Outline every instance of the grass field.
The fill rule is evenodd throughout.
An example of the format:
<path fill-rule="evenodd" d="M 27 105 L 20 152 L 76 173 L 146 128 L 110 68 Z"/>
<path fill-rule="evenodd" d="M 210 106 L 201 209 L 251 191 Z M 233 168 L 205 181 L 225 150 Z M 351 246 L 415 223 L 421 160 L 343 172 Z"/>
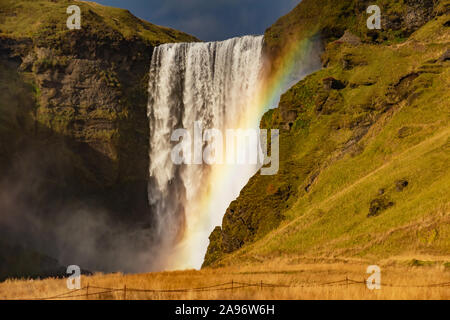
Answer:
<path fill-rule="evenodd" d="M 162 299 L 185 299 L 189 300 L 218 299 L 232 300 L 239 299 L 261 300 L 266 299 L 301 299 L 450 299 L 450 268 L 444 264 L 440 263 L 403 257 L 403 259 L 380 262 L 381 272 L 381 290 L 368 290 L 364 282 L 369 276 L 366 271 L 368 265 L 360 260 L 340 260 L 315 262 L 306 258 L 279 259 L 265 264 L 226 268 L 154 273 L 134 275 L 110 274 L 106 275 L 100 274 L 82 277 L 82 290 L 72 292 L 73 298 L 61 297 L 56 299 L 128 300 L 143 299 L 157 300 Z M 41 299 L 67 293 L 66 279 L 47 279 L 42 281 L 24 280 L 9 280 L 0 284 L 0 299 Z M 197 291 L 171 292 L 136 292 L 132 289 L 147 290 L 175 290 L 208 287 L 227 283 L 225 285 Z M 432 285 L 447 283 L 446 287 Z M 243 283 L 255 285 L 246 288 Z M 119 290 L 110 293 L 108 288 Z"/>

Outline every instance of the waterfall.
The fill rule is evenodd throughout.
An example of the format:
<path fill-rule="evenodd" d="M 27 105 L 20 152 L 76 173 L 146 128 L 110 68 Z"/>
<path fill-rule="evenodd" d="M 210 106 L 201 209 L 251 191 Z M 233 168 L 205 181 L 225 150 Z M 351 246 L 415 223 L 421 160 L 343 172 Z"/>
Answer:
<path fill-rule="evenodd" d="M 171 153 L 174 143 L 170 141 L 173 131 L 178 128 L 192 129 L 195 122 L 200 122 L 204 128 L 215 128 L 223 131 L 229 128 L 257 128 L 263 111 L 255 105 L 260 88 L 263 61 L 262 56 L 263 36 L 246 36 L 220 42 L 198 43 L 165 44 L 155 48 L 152 58 L 150 70 L 148 114 L 150 126 L 150 159 L 148 196 L 151 207 L 156 219 L 156 239 L 158 268 L 165 269 L 200 267 L 208 242 L 208 236 L 215 226 L 220 224 L 227 207 L 238 195 L 249 179 L 258 169 L 256 165 L 236 166 L 226 171 L 232 182 L 220 184 L 212 179 L 224 171 L 224 167 L 201 165 L 176 165 L 172 162 Z"/>

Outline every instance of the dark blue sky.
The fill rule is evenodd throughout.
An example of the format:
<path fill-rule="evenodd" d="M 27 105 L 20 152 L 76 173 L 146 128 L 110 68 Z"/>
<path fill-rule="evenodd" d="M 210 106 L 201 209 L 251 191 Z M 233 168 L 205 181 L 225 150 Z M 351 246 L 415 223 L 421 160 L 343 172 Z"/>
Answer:
<path fill-rule="evenodd" d="M 106 5 L 128 9 L 135 15 L 152 23 L 174 28 L 193 35 L 202 40 L 210 41 L 217 40 L 222 40 L 236 36 L 251 34 L 261 34 L 280 17 L 294 8 L 301 0 L 96 0 L 94 1 Z"/>

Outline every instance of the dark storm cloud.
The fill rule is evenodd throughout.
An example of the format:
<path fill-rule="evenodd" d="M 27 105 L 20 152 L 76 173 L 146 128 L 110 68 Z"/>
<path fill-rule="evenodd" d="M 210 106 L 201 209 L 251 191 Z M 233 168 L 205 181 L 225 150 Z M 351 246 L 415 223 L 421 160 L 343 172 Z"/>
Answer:
<path fill-rule="evenodd" d="M 221 40 L 247 34 L 261 34 L 280 17 L 294 8 L 301 0 L 96 0 L 96 2 L 107 5 L 129 9 L 135 15 L 156 24 L 167 26 L 186 32 L 206 41 Z"/>

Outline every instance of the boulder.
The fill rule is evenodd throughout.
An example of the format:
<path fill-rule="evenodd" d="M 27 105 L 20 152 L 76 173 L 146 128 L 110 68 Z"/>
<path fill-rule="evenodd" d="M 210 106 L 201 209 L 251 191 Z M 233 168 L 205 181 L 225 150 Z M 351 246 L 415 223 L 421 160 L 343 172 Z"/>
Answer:
<path fill-rule="evenodd" d="M 370 203 L 369 212 L 367 216 L 368 217 L 372 217 L 377 216 L 384 211 L 393 206 L 394 206 L 394 202 L 390 201 L 387 197 L 378 197 L 380 198 L 373 199 Z"/>
<path fill-rule="evenodd" d="M 360 45 L 362 42 L 360 38 L 352 33 L 350 31 L 346 30 L 343 36 L 335 42 L 342 43 L 344 43 L 349 44 L 355 46 Z"/>
<path fill-rule="evenodd" d="M 396 190 L 400 192 L 402 191 L 408 186 L 409 182 L 405 179 L 401 179 L 397 181 L 396 182 Z"/>
<path fill-rule="evenodd" d="M 449 60 L 450 60 L 450 49 L 447 49 L 443 55 L 439 58 L 439 61 L 442 62 Z"/>
<path fill-rule="evenodd" d="M 345 83 L 332 77 L 329 77 L 322 80 L 323 84 L 323 88 L 326 90 L 332 90 L 330 89 L 340 90 L 346 87 Z"/>

